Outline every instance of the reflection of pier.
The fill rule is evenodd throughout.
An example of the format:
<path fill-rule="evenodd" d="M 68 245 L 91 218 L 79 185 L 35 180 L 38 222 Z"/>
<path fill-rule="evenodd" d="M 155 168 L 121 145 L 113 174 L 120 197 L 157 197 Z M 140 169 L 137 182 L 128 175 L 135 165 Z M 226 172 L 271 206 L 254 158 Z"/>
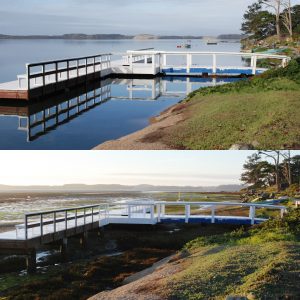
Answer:
<path fill-rule="evenodd" d="M 175 97 L 186 96 L 195 90 L 204 87 L 214 86 L 235 81 L 235 78 L 212 78 L 190 77 L 173 77 L 168 76 L 164 77 L 158 77 L 151 79 L 115 79 L 113 82 L 114 84 L 127 85 L 128 96 L 113 96 L 114 99 L 133 100 L 155 100 L 161 97 Z M 176 84 L 176 87 L 172 86 Z"/>
<path fill-rule="evenodd" d="M 31 103 L 25 106 L 17 107 L 0 106 L 0 114 L 7 116 L 9 115 L 18 117 L 18 130 L 25 131 L 27 134 L 27 141 L 33 141 L 39 137 L 46 134 L 60 126 L 69 122 L 86 112 L 108 101 L 111 97 L 111 80 L 108 79 L 103 81 L 86 86 L 81 88 L 77 91 L 68 92 L 58 96 L 46 99 L 44 101 Z"/>
<path fill-rule="evenodd" d="M 10 116 L 18 118 L 18 130 L 26 132 L 27 136 L 27 141 L 33 141 L 62 125 L 66 124 L 79 116 L 104 103 L 110 100 L 117 100 L 154 101 L 161 98 L 176 97 L 184 97 L 196 89 L 207 86 L 213 86 L 236 80 L 232 78 L 207 78 L 193 77 L 189 78 L 183 77 L 158 77 L 150 79 L 107 79 L 100 81 L 96 81 L 51 97 L 46 97 L 40 101 L 20 103 L 15 102 L 16 106 L 12 106 L 9 102 L 0 103 L 0 116 Z M 115 86 L 124 86 L 120 95 L 120 89 L 115 90 Z"/>

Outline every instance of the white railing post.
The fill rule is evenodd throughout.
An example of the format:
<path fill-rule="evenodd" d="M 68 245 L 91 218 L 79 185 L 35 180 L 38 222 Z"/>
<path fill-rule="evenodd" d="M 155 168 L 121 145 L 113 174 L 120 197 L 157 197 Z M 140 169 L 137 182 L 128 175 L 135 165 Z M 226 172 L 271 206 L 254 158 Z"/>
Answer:
<path fill-rule="evenodd" d="M 24 228 L 25 232 L 25 240 L 29 239 L 28 238 L 28 217 L 29 216 L 25 215 L 25 224 Z"/>
<path fill-rule="evenodd" d="M 42 238 L 43 235 L 43 214 L 40 214 L 40 234 Z"/>
<path fill-rule="evenodd" d="M 163 54 L 163 63 L 162 61 L 163 67 L 165 67 L 167 66 L 167 55 L 165 54 Z"/>
<path fill-rule="evenodd" d="M 215 212 L 216 208 L 217 207 L 213 206 L 211 208 L 211 223 L 214 224 L 215 222 Z"/>
<path fill-rule="evenodd" d="M 185 223 L 189 223 L 190 213 L 190 205 L 185 205 Z"/>
<path fill-rule="evenodd" d="M 253 57 L 252 68 L 252 75 L 255 75 L 256 74 L 257 64 L 257 56 L 255 56 Z"/>
<path fill-rule="evenodd" d="M 161 216 L 164 217 L 165 217 L 165 204 L 162 204 L 161 207 Z"/>
<path fill-rule="evenodd" d="M 53 219 L 53 223 L 54 233 L 56 233 L 56 212 L 54 212 Z"/>
<path fill-rule="evenodd" d="M 251 225 L 254 225 L 255 221 L 255 219 L 256 207 L 254 206 L 250 206 L 249 213 L 249 217 L 251 220 Z"/>
<path fill-rule="evenodd" d="M 68 214 L 66 210 L 65 213 L 65 230 L 69 229 L 68 228 L 68 223 L 67 225 L 68 221 Z"/>
<path fill-rule="evenodd" d="M 186 66 L 187 72 L 188 73 L 190 73 L 190 71 L 192 64 L 192 54 L 187 54 L 186 58 L 187 62 L 187 68 Z"/>
<path fill-rule="evenodd" d="M 152 54 L 152 72 L 154 76 L 156 73 L 156 55 L 154 54 Z"/>
<path fill-rule="evenodd" d="M 213 54 L 213 60 L 212 73 L 215 74 L 217 73 L 217 55 L 215 54 Z"/>
<path fill-rule="evenodd" d="M 157 212 L 158 222 L 162 221 L 161 220 L 161 205 L 159 204 L 156 205 Z"/>
<path fill-rule="evenodd" d="M 152 221 L 154 218 L 154 204 L 152 204 L 150 210 L 150 215 Z"/>
<path fill-rule="evenodd" d="M 285 209 L 282 208 L 280 211 L 280 215 L 282 219 L 283 218 L 285 213 Z"/>
<path fill-rule="evenodd" d="M 133 54 L 131 53 L 129 57 L 130 64 L 129 62 L 130 65 L 130 69 L 132 73 L 133 71 Z"/>
<path fill-rule="evenodd" d="M 31 69 L 30 71 L 30 65 L 28 64 L 26 64 L 26 68 L 27 82 L 27 87 L 28 91 L 29 91 L 31 87 L 30 86 L 30 73 Z"/>
<path fill-rule="evenodd" d="M 131 207 L 132 206 L 128 205 L 128 218 L 131 219 Z"/>

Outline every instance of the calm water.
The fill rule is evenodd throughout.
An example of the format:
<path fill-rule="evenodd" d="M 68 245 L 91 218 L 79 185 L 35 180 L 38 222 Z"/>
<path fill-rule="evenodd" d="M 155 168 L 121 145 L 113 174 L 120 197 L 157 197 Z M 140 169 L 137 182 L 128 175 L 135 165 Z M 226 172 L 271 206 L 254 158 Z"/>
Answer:
<path fill-rule="evenodd" d="M 52 102 L 46 101 L 37 105 L 31 105 L 23 107 L 16 107 L 12 102 L 0 103 L 0 149 L 76 149 L 81 150 L 90 149 L 99 144 L 108 140 L 115 139 L 141 129 L 149 124 L 149 118 L 157 114 L 181 100 L 190 92 L 201 87 L 217 84 L 224 84 L 223 80 L 214 81 L 210 79 L 203 81 L 180 79 L 165 78 L 153 80 L 109 80 L 101 83 L 84 91 L 80 91 L 75 95 L 67 94 Z M 160 50 L 177 50 L 176 45 L 184 43 L 184 41 L 169 40 L 149 41 L 76 41 L 50 40 L 0 40 L 0 82 L 15 80 L 17 74 L 24 74 L 25 63 L 46 60 L 89 55 L 100 53 L 113 53 L 116 58 L 126 51 L 153 47 Z M 207 46 L 203 41 L 193 41 L 193 51 L 240 51 L 240 43 L 221 43 L 217 46 Z M 228 65 L 241 65 L 242 61 L 238 57 L 223 61 Z M 210 63 L 211 57 L 204 57 L 202 63 Z"/>

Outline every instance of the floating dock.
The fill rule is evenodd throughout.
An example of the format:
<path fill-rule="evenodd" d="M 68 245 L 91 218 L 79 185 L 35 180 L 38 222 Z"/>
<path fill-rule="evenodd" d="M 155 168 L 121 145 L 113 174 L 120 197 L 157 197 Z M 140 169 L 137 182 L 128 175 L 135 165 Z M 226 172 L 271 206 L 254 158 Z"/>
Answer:
<path fill-rule="evenodd" d="M 280 210 L 281 218 L 286 210 L 285 206 L 262 204 L 227 202 L 180 202 L 142 201 L 135 202 L 93 205 L 48 211 L 38 212 L 25 214 L 24 219 L 24 223 L 17 225 L 15 230 L 7 232 L 0 233 L 0 252 L 12 254 L 22 254 L 28 256 L 28 268 L 32 270 L 35 266 L 35 256 L 36 250 L 43 245 L 49 245 L 52 243 L 60 243 L 67 246 L 67 239 L 73 236 L 84 235 L 89 231 L 101 228 L 111 224 L 144 225 L 167 224 L 165 223 L 182 224 L 186 223 L 199 224 L 206 223 L 217 224 L 252 225 L 262 223 L 268 219 L 265 217 L 257 217 L 256 215 L 259 209 L 263 209 Z M 239 209 L 244 208 L 248 209 L 248 216 L 233 215 L 233 211 L 228 210 L 229 215 L 218 215 L 218 209 L 226 210 L 226 208 Z M 179 212 L 174 214 L 174 209 Z"/>
<path fill-rule="evenodd" d="M 55 93 L 64 89 L 68 89 L 90 80 L 102 79 L 110 77 L 124 77 L 129 76 L 133 77 L 178 76 L 249 76 L 263 73 L 268 69 L 264 68 L 257 68 L 257 61 L 260 59 L 276 59 L 281 61 L 281 66 L 286 66 L 291 57 L 282 55 L 236 52 L 173 52 L 148 50 L 144 51 L 127 51 L 122 60 L 112 60 L 112 54 L 103 54 L 92 56 L 81 57 L 59 60 L 46 61 L 37 63 L 31 63 L 26 65 L 26 74 L 18 75 L 15 81 L 0 84 L 0 99 L 28 100 Z M 236 66 L 223 66 L 217 62 L 220 57 L 239 57 L 250 60 L 250 67 Z M 211 65 L 204 66 L 195 62 L 200 58 L 211 58 Z M 176 59 L 180 61 L 176 64 Z"/>

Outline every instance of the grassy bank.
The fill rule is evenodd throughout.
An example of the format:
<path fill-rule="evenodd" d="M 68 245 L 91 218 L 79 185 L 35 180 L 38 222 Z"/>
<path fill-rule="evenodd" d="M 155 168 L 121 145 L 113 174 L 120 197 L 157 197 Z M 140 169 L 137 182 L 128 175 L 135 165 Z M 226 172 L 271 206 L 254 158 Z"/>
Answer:
<path fill-rule="evenodd" d="M 221 86 L 204 88 L 193 93 L 185 101 L 174 108 L 173 114 L 183 114 L 183 121 L 175 125 L 162 129 L 143 138 L 145 142 L 150 141 L 154 143 L 160 141 L 172 148 L 179 149 L 228 149 L 234 144 L 247 144 L 257 149 L 277 149 L 290 148 L 294 149 L 300 147 L 300 121 L 299 117 L 300 111 L 300 57 L 290 63 L 288 67 L 281 69 L 271 70 L 260 76 L 247 80 Z"/>
<path fill-rule="evenodd" d="M 165 279 L 161 292 L 165 298 L 172 299 L 224 299 L 229 295 L 237 295 L 244 296 L 250 299 L 299 299 L 300 293 L 299 281 L 300 277 L 300 210 L 295 210 L 282 220 L 278 219 L 269 221 L 248 231 L 240 230 L 226 234 L 208 237 L 200 237 L 186 244 L 185 250 L 187 258 L 180 263 L 184 265 L 183 270 L 171 278 Z"/>

